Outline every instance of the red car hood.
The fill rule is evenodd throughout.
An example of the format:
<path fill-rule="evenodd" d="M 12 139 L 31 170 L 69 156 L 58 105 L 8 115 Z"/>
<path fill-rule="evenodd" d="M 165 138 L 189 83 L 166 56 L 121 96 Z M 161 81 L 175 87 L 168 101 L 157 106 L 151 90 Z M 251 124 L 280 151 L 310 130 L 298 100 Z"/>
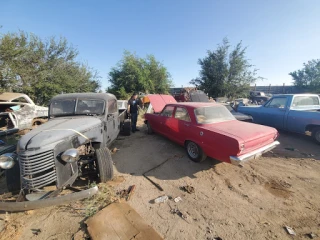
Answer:
<path fill-rule="evenodd" d="M 154 94 L 150 94 L 146 96 L 149 98 L 150 102 L 151 103 L 155 113 L 157 113 L 161 112 L 165 105 L 171 103 L 176 103 L 176 100 L 172 97 L 174 96 L 168 95 Z"/>
<path fill-rule="evenodd" d="M 245 144 L 245 150 L 241 153 L 243 154 L 245 153 L 274 141 L 274 140 L 277 135 L 277 130 L 271 127 L 263 126 L 261 125 L 234 120 L 235 121 L 228 121 L 219 123 L 209 124 L 201 126 L 205 129 L 216 132 L 219 132 L 225 135 L 235 138 Z"/>

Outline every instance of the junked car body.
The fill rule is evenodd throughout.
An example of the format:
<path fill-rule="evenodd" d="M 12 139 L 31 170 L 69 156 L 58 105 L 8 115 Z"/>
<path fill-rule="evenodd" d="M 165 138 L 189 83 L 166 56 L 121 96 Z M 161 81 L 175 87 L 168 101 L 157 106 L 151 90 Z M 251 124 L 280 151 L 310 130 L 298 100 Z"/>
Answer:
<path fill-rule="evenodd" d="M 48 193 L 44 199 L 49 199 L 64 188 L 73 184 L 76 179 L 80 176 L 86 176 L 93 173 L 97 176 L 102 183 L 113 178 L 113 165 L 111 155 L 108 148 L 113 141 L 117 138 L 120 130 L 120 124 L 117 100 L 114 95 L 107 93 L 75 93 L 59 95 L 51 99 L 49 107 L 49 121 L 45 124 L 40 126 L 21 137 L 18 143 L 17 150 L 17 161 L 14 160 L 14 156 L 0 156 L 0 166 L 10 168 L 6 171 L 13 169 L 9 162 L 15 161 L 15 165 L 20 165 L 20 176 L 15 176 L 15 179 L 21 179 L 21 194 L 27 196 L 35 191 L 40 191 L 43 187 L 54 184 L 57 190 L 53 193 Z M 4 208 L 0 202 L 0 209 Z"/>
<path fill-rule="evenodd" d="M 45 122 L 48 116 L 48 107 L 37 106 L 27 95 L 19 93 L 10 93 L 8 92 L 0 94 L 0 136 L 16 132 L 19 130 L 27 129 L 31 129 L 33 125 L 39 125 Z"/>
<path fill-rule="evenodd" d="M 313 137 L 317 143 L 320 143 L 320 100 L 318 95 L 314 94 L 286 94 L 282 95 L 277 95 L 272 98 L 262 106 L 239 106 L 237 111 L 252 116 L 255 123 L 271 126 L 276 128 L 307 135 Z"/>
<path fill-rule="evenodd" d="M 149 113 L 145 113 L 145 122 L 148 128 L 148 133 L 155 132 L 165 136 L 170 139 L 185 147 L 188 155 L 190 159 L 196 162 L 201 162 L 208 156 L 221 161 L 236 164 L 258 157 L 263 153 L 272 149 L 280 143 L 276 140 L 278 133 L 276 129 L 255 124 L 238 121 L 235 118 L 226 107 L 216 103 L 170 103 L 166 104 L 158 95 L 148 96 L 153 106 L 158 105 L 153 114 Z M 156 109 L 163 109 L 158 111 Z"/>

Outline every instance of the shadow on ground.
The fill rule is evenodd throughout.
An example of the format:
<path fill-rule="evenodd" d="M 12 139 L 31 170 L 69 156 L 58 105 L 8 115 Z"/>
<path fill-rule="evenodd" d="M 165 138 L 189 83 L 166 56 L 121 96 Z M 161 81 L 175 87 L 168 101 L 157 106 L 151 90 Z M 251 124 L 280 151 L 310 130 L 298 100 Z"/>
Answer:
<path fill-rule="evenodd" d="M 281 144 L 278 146 L 271 152 L 264 154 L 264 156 L 269 157 L 274 157 L 297 158 L 307 158 L 320 160 L 320 145 L 315 142 L 312 137 L 307 136 L 299 134 L 283 131 L 279 131 L 280 136 L 279 136 L 278 140 Z"/>
<path fill-rule="evenodd" d="M 191 178 L 195 178 L 195 173 L 210 169 L 215 165 L 222 162 L 209 158 L 203 162 L 199 163 L 195 163 L 188 158 L 184 148 L 157 134 L 147 135 L 145 127 L 142 127 L 140 132 L 134 133 L 124 139 L 119 140 L 114 143 L 114 147 L 120 149 L 117 153 L 113 155 L 113 161 L 118 172 L 134 175 L 140 175 L 157 166 L 164 162 L 166 162 L 155 169 L 148 172 L 147 175 L 163 180 L 173 180 L 188 176 Z"/>

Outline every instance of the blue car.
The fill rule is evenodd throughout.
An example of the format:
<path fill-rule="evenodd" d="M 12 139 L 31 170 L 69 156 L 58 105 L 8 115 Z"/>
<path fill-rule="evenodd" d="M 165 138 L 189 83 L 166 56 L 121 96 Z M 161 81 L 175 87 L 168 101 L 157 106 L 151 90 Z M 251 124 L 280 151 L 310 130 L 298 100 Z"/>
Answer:
<path fill-rule="evenodd" d="M 286 94 L 282 95 L 277 95 L 273 97 L 264 104 L 260 106 L 239 106 L 237 111 L 252 116 L 253 122 L 289 131 L 312 136 L 316 142 L 320 144 L 320 100 L 318 95 L 314 94 Z"/>

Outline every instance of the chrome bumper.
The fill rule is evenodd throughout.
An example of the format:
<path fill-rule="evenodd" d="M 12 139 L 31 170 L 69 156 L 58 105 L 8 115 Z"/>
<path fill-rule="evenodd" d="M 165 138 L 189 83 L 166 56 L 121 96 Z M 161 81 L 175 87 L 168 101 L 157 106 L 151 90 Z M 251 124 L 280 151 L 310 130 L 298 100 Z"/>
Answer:
<path fill-rule="evenodd" d="M 237 157 L 235 156 L 230 156 L 230 160 L 232 164 L 237 165 L 238 165 L 243 162 L 253 159 L 255 159 L 259 158 L 262 154 L 271 150 L 276 147 L 276 146 L 280 144 L 278 141 L 274 141 L 274 142 L 265 146 L 255 150 L 251 152 Z"/>

